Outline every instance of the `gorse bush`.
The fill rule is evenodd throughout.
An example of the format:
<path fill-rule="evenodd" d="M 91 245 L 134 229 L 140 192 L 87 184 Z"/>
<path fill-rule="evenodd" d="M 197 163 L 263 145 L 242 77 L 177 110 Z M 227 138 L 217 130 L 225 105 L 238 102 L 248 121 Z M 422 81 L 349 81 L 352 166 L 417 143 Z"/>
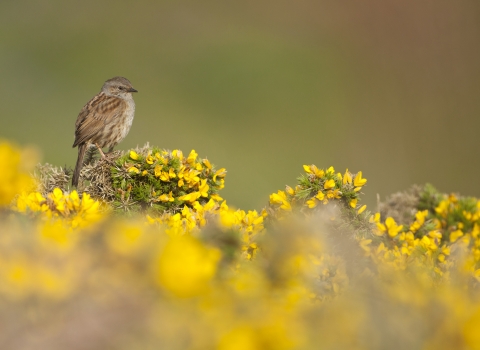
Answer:
<path fill-rule="evenodd" d="M 227 172 L 224 168 L 216 170 L 207 159 L 199 159 L 197 154 L 193 149 L 187 157 L 179 150 L 169 151 L 152 148 L 139 153 L 133 150 L 115 160 L 116 167 L 112 167 L 113 188 L 116 193 L 115 201 L 112 203 L 113 207 L 128 210 L 133 206 L 149 213 L 180 212 L 184 206 L 192 207 L 195 202 L 205 205 L 211 198 L 218 202 L 223 199 L 216 193 L 224 187 L 224 178 Z"/>
<path fill-rule="evenodd" d="M 147 145 L 122 153 L 118 151 L 112 153 L 105 159 L 96 160 L 90 149 L 86 156 L 87 164 L 83 168 L 79 186 L 81 190 L 106 203 L 115 211 L 120 212 L 135 213 L 140 212 L 155 215 L 166 213 L 178 213 L 186 206 L 193 209 L 194 203 L 206 204 L 211 198 L 217 202 L 223 201 L 217 192 L 224 187 L 225 168 L 217 169 L 206 159 L 200 159 L 194 149 L 186 157 L 181 150 L 168 151 Z M 68 182 L 64 181 L 66 171 L 46 166 L 37 166 L 37 173 L 42 189 L 52 189 L 52 183 L 56 183 L 63 191 L 68 191 Z"/>
<path fill-rule="evenodd" d="M 168 151 L 149 146 L 110 154 L 106 160 L 88 156 L 77 192 L 66 188 L 69 170 L 43 165 L 36 167 L 37 191 L 31 189 L 32 182 L 20 149 L 3 142 L 0 146 L 0 159 L 11 174 L 1 178 L 0 205 L 0 322 L 5 326 L 0 335 L 2 349 L 26 348 L 63 349 L 78 346 L 78 334 L 82 334 L 82 347 L 88 349 L 155 349 L 159 346 L 170 349 L 418 349 L 479 349 L 480 305 L 480 201 L 475 198 L 439 193 L 430 184 L 396 194 L 382 203 L 378 213 L 371 213 L 361 202 L 361 194 L 367 182 L 362 173 L 338 172 L 332 167 L 324 169 L 306 164 L 296 184 L 272 194 L 262 211 L 233 209 L 217 193 L 224 185 L 226 169 L 218 169 L 192 151 L 186 157 L 180 150 Z"/>

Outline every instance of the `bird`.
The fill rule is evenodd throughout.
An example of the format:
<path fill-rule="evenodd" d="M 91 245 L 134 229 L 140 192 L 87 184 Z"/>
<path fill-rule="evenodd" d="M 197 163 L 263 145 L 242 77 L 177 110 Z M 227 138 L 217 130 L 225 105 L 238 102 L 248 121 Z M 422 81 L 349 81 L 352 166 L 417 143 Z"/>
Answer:
<path fill-rule="evenodd" d="M 123 77 L 118 76 L 108 80 L 104 83 L 100 92 L 96 95 L 83 107 L 78 116 L 75 125 L 75 140 L 72 148 L 78 147 L 78 157 L 72 179 L 72 186 L 78 187 L 78 183 L 86 150 L 91 145 L 97 146 L 102 158 L 107 158 L 101 148 L 108 147 L 111 153 L 114 147 L 126 137 L 131 127 L 134 118 L 135 110 L 135 104 L 132 94 L 138 92 L 132 85 L 130 81 Z"/>

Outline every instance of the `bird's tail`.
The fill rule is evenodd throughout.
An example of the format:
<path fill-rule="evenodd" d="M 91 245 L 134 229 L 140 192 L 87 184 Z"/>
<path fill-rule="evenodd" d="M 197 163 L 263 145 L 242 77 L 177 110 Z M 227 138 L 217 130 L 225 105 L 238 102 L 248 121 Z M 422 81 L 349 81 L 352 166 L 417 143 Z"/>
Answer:
<path fill-rule="evenodd" d="M 78 187 L 78 182 L 80 174 L 80 172 L 83 166 L 83 162 L 85 153 L 87 146 L 86 142 L 78 146 L 78 156 L 75 169 L 73 174 L 72 181 L 72 185 L 76 187 Z"/>

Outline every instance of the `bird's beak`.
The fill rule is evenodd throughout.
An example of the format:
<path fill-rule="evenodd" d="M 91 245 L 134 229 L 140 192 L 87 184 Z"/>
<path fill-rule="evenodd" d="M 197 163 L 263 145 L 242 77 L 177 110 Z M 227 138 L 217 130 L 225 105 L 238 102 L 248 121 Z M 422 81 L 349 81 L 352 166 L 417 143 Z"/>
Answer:
<path fill-rule="evenodd" d="M 137 90 L 132 87 L 133 88 L 130 88 L 126 91 L 131 92 L 133 93 L 134 92 L 139 92 Z"/>

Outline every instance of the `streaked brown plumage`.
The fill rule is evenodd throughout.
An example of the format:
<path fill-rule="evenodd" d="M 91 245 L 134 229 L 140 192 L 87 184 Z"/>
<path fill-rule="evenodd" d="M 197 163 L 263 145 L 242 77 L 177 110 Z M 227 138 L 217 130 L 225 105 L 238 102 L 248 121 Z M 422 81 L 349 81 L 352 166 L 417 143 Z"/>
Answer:
<path fill-rule="evenodd" d="M 77 118 L 75 126 L 75 140 L 73 147 L 78 147 L 78 157 L 72 180 L 72 185 L 77 187 L 86 149 L 91 144 L 95 144 L 104 158 L 105 156 L 102 150 L 103 147 L 108 147 L 110 153 L 113 149 L 113 147 L 123 140 L 129 132 L 134 117 L 135 109 L 135 104 L 132 95 L 133 92 L 138 92 L 132 86 L 128 79 L 121 77 L 115 77 L 105 82 L 100 93 L 93 97 L 82 109 Z"/>

